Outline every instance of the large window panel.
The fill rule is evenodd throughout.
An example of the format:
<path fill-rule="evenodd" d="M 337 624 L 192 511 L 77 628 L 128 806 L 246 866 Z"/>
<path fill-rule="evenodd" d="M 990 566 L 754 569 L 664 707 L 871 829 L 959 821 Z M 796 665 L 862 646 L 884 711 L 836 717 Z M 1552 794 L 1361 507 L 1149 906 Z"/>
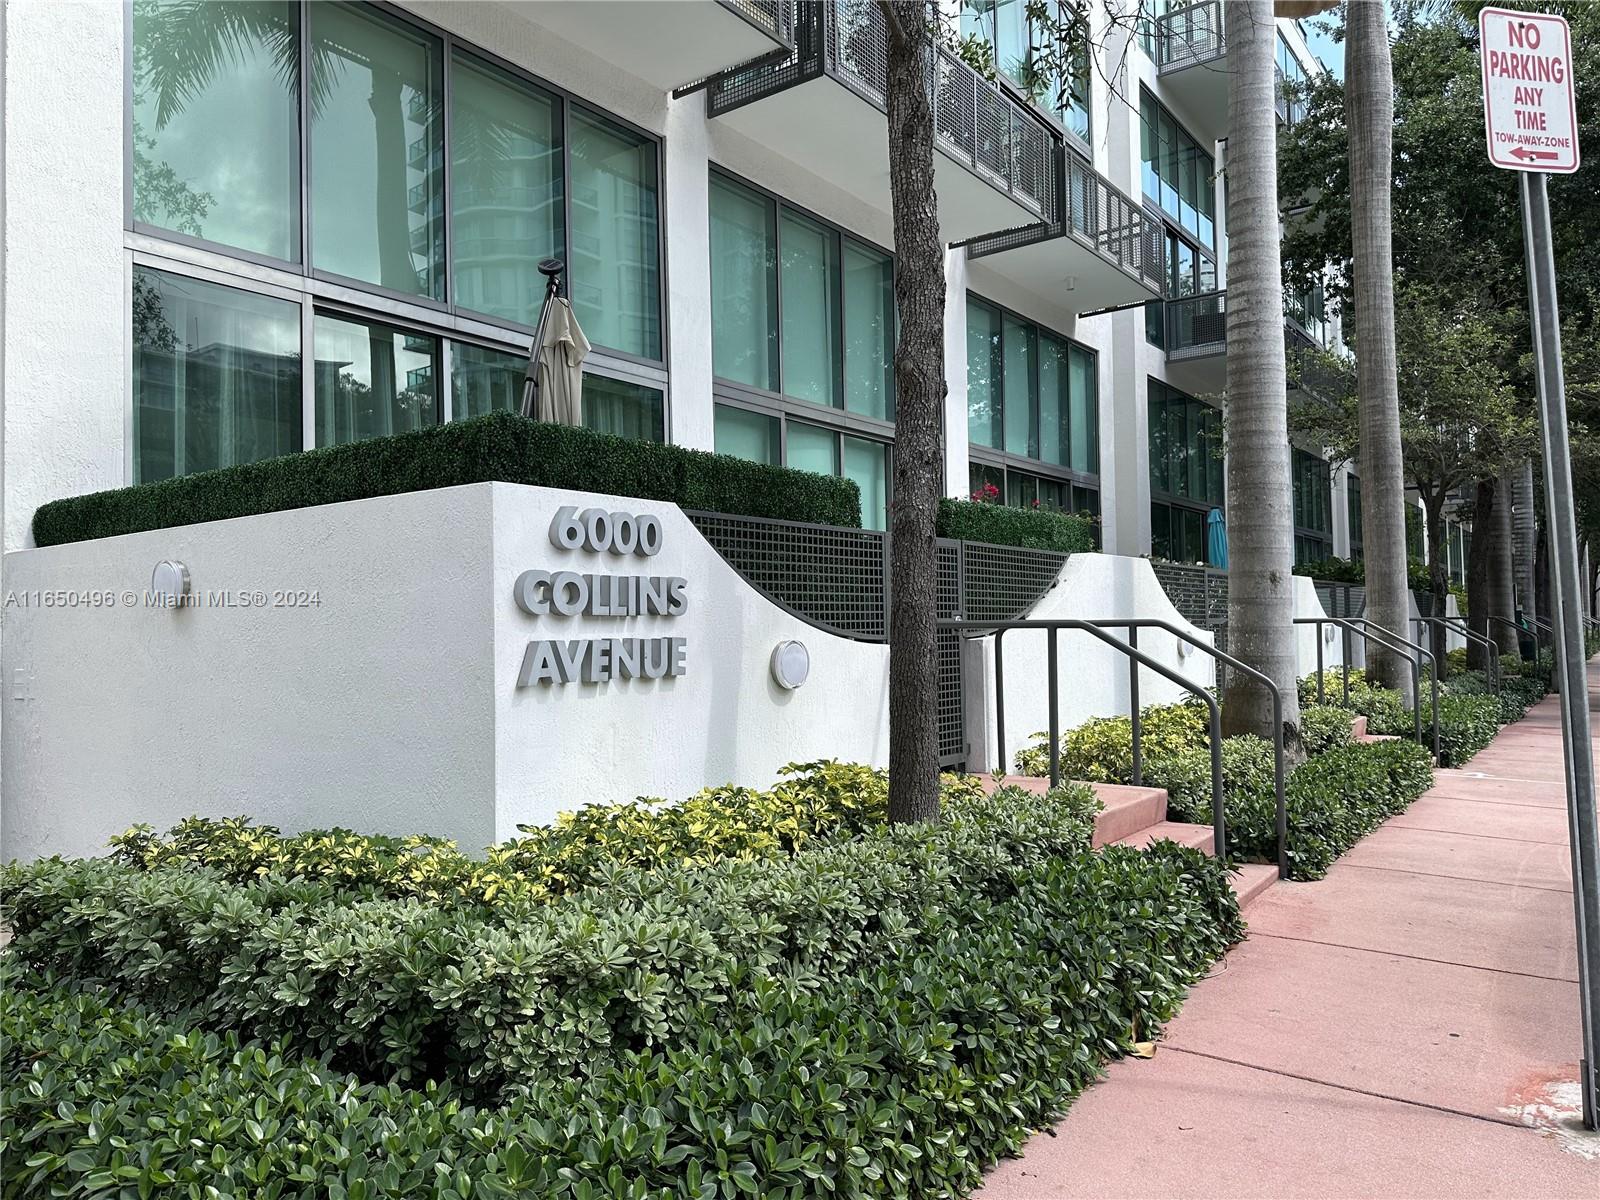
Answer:
<path fill-rule="evenodd" d="M 245 463 L 298 451 L 302 445 L 300 308 L 298 304 L 140 267 L 135 269 L 132 314 L 134 358 L 134 482 L 146 482 Z"/>
<path fill-rule="evenodd" d="M 525 325 L 536 325 L 545 286 L 536 264 L 546 257 L 564 257 L 560 114 L 553 98 L 472 57 L 458 52 L 453 59 L 451 140 L 453 239 L 451 254 L 455 304 Z"/>
<path fill-rule="evenodd" d="M 862 527 L 881 530 L 886 528 L 887 520 L 889 485 L 889 447 L 883 442 L 844 435 L 843 440 L 843 476 L 857 482 L 860 493 Z"/>
<path fill-rule="evenodd" d="M 527 361 L 526 355 L 454 341 L 451 346 L 451 367 L 452 411 L 455 419 L 468 419 L 499 411 L 520 411 Z"/>
<path fill-rule="evenodd" d="M 133 5 L 132 118 L 133 209 L 135 221 L 289 262 L 300 259 L 299 144 L 299 8 L 292 3 L 244 2 L 204 5 L 185 0 L 139 0 Z"/>
<path fill-rule="evenodd" d="M 1098 404 L 1095 355 L 1077 346 L 1070 346 L 1070 466 L 1075 470 L 1088 474 L 1098 474 Z"/>
<path fill-rule="evenodd" d="M 829 406 L 839 407 L 838 391 L 840 360 L 838 343 L 840 282 L 838 240 L 830 230 L 785 208 L 779 222 L 783 392 L 792 397 Z"/>
<path fill-rule="evenodd" d="M 1038 355 L 1036 333 L 1033 327 L 1003 316 L 1002 328 L 1004 431 L 1006 452 L 1021 456 L 1038 458 L 1038 429 L 1037 416 L 1032 399 L 1035 363 Z"/>
<path fill-rule="evenodd" d="M 1000 347 L 1001 323 L 998 311 L 969 299 L 967 310 L 967 359 L 969 438 L 973 444 L 998 449 L 1004 446 L 1001 424 L 1001 378 Z"/>
<path fill-rule="evenodd" d="M 443 178 L 442 51 L 439 40 L 364 6 L 326 3 L 309 6 L 312 44 L 311 183 L 312 257 L 316 268 L 397 292 L 438 300 L 443 300 Z"/>
<path fill-rule="evenodd" d="M 1070 389 L 1067 344 L 1043 334 L 1039 339 L 1039 457 L 1042 461 L 1064 466 L 1069 465 L 1070 428 L 1068 423 L 1070 410 Z"/>
<path fill-rule="evenodd" d="M 315 322 L 315 384 L 317 445 L 335 445 L 426 428 L 438 423 L 438 339 L 379 324 L 318 312 Z"/>
<path fill-rule="evenodd" d="M 773 392 L 779 391 L 777 339 L 777 269 L 774 207 L 763 196 L 715 174 L 710 181 L 710 231 L 714 375 Z"/>
<path fill-rule="evenodd" d="M 648 359 L 661 358 L 658 227 L 658 187 L 655 143 L 574 105 L 571 114 L 571 249 L 569 290 L 575 314 L 593 344 Z"/>
<path fill-rule="evenodd" d="M 833 430 L 806 422 L 791 420 L 787 423 L 786 465 L 791 468 L 827 475 L 839 475 L 840 471 L 838 443 L 839 437 Z"/>
<path fill-rule="evenodd" d="M 895 308 L 892 257 L 845 238 L 843 253 L 844 285 L 844 366 L 845 406 L 848 410 L 881 420 L 893 421 L 893 346 L 895 335 Z"/>
<path fill-rule="evenodd" d="M 647 385 L 589 373 L 583 376 L 582 416 L 584 426 L 595 431 L 637 440 L 659 442 L 664 441 L 664 401 L 662 390 Z"/>
<path fill-rule="evenodd" d="M 770 465 L 781 465 L 781 424 L 778 417 L 729 405 L 717 404 L 714 408 L 714 446 L 716 452 Z"/>

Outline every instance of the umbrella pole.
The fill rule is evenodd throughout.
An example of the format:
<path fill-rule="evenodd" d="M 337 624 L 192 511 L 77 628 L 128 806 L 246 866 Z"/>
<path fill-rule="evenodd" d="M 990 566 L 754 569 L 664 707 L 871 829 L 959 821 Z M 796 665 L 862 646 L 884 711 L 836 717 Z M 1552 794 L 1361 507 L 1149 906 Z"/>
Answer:
<path fill-rule="evenodd" d="M 551 258 L 540 261 L 537 268 L 547 279 L 546 289 L 535 330 L 525 373 L 520 410 L 523 417 L 533 417 L 537 411 L 538 383 L 538 373 L 551 306 L 557 298 L 560 288 L 560 276 L 564 268 L 562 260 Z"/>

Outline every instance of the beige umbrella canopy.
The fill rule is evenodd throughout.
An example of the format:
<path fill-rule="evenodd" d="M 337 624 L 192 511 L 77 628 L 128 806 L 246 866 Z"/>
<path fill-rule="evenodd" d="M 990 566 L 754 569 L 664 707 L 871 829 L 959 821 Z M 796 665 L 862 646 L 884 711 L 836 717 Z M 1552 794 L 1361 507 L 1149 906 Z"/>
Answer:
<path fill-rule="evenodd" d="M 547 278 L 547 287 L 525 377 L 521 412 L 538 420 L 577 426 L 582 424 L 582 365 L 591 347 L 579 325 L 568 301 L 558 295 L 561 261 L 550 259 L 539 263 L 539 269 Z"/>

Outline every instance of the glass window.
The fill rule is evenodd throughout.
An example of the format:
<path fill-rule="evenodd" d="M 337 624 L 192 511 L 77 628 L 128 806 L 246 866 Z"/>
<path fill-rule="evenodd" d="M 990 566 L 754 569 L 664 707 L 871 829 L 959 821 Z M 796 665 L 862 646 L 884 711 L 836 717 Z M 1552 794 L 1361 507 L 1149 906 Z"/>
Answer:
<path fill-rule="evenodd" d="M 1038 457 L 1039 439 L 1037 417 L 1032 398 L 1034 367 L 1037 356 L 1036 332 L 1032 326 L 1026 325 L 1007 316 L 1002 319 L 1003 395 L 1004 447 L 1007 452 L 1026 457 Z"/>
<path fill-rule="evenodd" d="M 572 227 L 569 293 L 575 312 L 591 343 L 648 359 L 661 358 L 656 159 L 656 144 L 574 105 L 571 114 L 571 215 Z"/>
<path fill-rule="evenodd" d="M 299 76 L 298 6 L 290 3 L 240 2 L 221 8 L 179 0 L 139 0 L 133 5 L 132 130 L 133 205 L 135 221 L 292 262 L 300 258 L 298 90 Z"/>
<path fill-rule="evenodd" d="M 1070 347 L 1057 339 L 1042 334 L 1039 340 L 1039 457 L 1042 461 L 1064 466 L 1069 465 L 1069 450 L 1071 434 L 1069 419 L 1071 408 L 1068 357 Z"/>
<path fill-rule="evenodd" d="M 838 435 L 824 427 L 806 422 L 790 420 L 787 424 L 786 465 L 791 468 L 829 475 L 840 475 L 838 443 Z"/>
<path fill-rule="evenodd" d="M 435 39 L 365 7 L 329 3 L 310 6 L 312 46 L 311 200 L 313 264 L 319 269 L 411 295 L 443 300 L 443 135 L 441 115 L 441 47 Z"/>
<path fill-rule="evenodd" d="M 1146 200 L 1160 208 L 1180 227 L 1193 236 L 1207 249 L 1215 246 L 1213 160 L 1209 150 L 1198 142 L 1146 91 L 1141 90 L 1141 187 Z"/>
<path fill-rule="evenodd" d="M 1070 348 L 1070 413 L 1071 465 L 1073 469 L 1088 474 L 1098 474 L 1098 403 L 1095 355 L 1075 345 Z"/>
<path fill-rule="evenodd" d="M 1000 315 L 995 309 L 969 299 L 967 310 L 967 352 L 969 440 L 974 444 L 998 449 L 1002 447 L 1000 392 Z"/>
<path fill-rule="evenodd" d="M 468 419 L 499 411 L 520 411 L 527 361 L 527 356 L 462 342 L 451 342 L 451 361 L 452 412 L 455 419 Z M 585 405 L 589 395 L 586 376 Z"/>
<path fill-rule="evenodd" d="M 134 482 L 146 482 L 244 463 L 298 451 L 302 445 L 300 308 L 298 304 L 140 267 L 134 271 L 132 316 L 134 357 Z"/>
<path fill-rule="evenodd" d="M 886 443 L 844 435 L 843 440 L 843 475 L 857 483 L 860 493 L 862 526 L 871 529 L 885 529 L 887 520 L 889 483 L 889 449 Z"/>
<path fill-rule="evenodd" d="M 728 405 L 716 404 L 714 408 L 714 444 L 716 452 L 771 465 L 781 465 L 780 421 L 777 417 Z"/>
<path fill-rule="evenodd" d="M 1004 494 L 1005 480 L 1005 472 L 1003 468 L 969 461 L 969 472 L 970 498 L 977 500 L 982 499 L 989 494 L 988 489 L 994 489 L 994 495 L 998 497 Z"/>
<path fill-rule="evenodd" d="M 838 241 L 829 229 L 784 208 L 779 230 L 782 331 L 783 392 L 792 397 L 824 405 L 838 406 L 839 359 L 836 332 L 839 326 L 839 278 Z"/>
<path fill-rule="evenodd" d="M 712 283 L 713 361 L 715 376 L 775 392 L 779 390 L 777 344 L 777 268 L 774 206 L 758 194 L 715 174 L 710 184 L 710 239 Z"/>
<path fill-rule="evenodd" d="M 844 282 L 844 361 L 845 407 L 851 411 L 888 421 L 893 421 L 893 344 L 895 336 L 895 307 L 892 257 L 845 238 L 843 254 Z"/>
<path fill-rule="evenodd" d="M 560 120 L 554 99 L 467 55 L 457 53 L 453 60 L 451 145 L 453 234 L 452 277 L 456 304 L 530 326 L 536 324 L 545 286 L 536 264 L 543 258 L 564 256 Z"/>
<path fill-rule="evenodd" d="M 432 337 L 409 333 L 386 325 L 318 312 L 315 322 L 315 386 L 317 446 L 329 446 L 426 428 L 438 422 L 437 374 L 438 342 Z"/>
<path fill-rule="evenodd" d="M 586 372 L 583 378 L 582 412 L 583 423 L 587 428 L 600 432 L 638 440 L 660 442 L 664 440 L 664 406 L 662 390 L 643 384 L 621 380 Z"/>

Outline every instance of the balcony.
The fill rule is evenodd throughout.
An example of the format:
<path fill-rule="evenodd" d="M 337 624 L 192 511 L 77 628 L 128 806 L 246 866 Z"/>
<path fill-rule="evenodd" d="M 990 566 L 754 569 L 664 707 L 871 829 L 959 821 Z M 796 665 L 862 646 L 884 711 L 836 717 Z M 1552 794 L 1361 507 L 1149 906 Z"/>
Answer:
<path fill-rule="evenodd" d="M 888 33 L 882 8 L 865 0 L 829 0 L 801 5 L 785 0 L 784 7 L 794 18 L 795 48 L 784 60 L 722 73 L 707 88 L 707 114 L 759 143 L 778 148 L 786 159 L 885 212 L 891 211 L 885 120 Z M 1060 133 L 1048 121 L 1004 89 L 984 79 L 954 55 L 940 51 L 934 116 L 937 135 L 936 182 L 942 239 L 956 243 L 999 229 L 1057 221 Z"/>
<path fill-rule="evenodd" d="M 531 24 L 585 50 L 618 69 L 667 91 L 792 47 L 792 0 L 627 0 L 603 4 L 585 0 L 547 0 L 541 3 L 506 6 Z"/>
<path fill-rule="evenodd" d="M 1059 166 L 1066 203 L 1060 215 L 1041 223 L 985 235 L 967 242 L 969 259 L 1038 295 L 1055 299 L 1080 313 L 1133 304 L 1161 298 L 1164 284 L 1164 239 L 1160 222 L 1148 218 L 1142 207 L 1058 143 Z"/>
<path fill-rule="evenodd" d="M 1218 141 L 1228 136 L 1228 82 L 1223 7 L 1220 0 L 1207 0 L 1169 11 L 1156 21 L 1156 62 L 1163 90 L 1197 126 L 1192 132 Z"/>
<path fill-rule="evenodd" d="M 1226 386 L 1227 317 L 1225 290 L 1168 301 L 1164 306 L 1165 342 L 1169 383 L 1193 395 L 1219 394 Z M 1305 309 L 1293 297 L 1285 296 L 1285 336 L 1288 349 L 1316 347 L 1320 341 L 1303 322 Z"/>

